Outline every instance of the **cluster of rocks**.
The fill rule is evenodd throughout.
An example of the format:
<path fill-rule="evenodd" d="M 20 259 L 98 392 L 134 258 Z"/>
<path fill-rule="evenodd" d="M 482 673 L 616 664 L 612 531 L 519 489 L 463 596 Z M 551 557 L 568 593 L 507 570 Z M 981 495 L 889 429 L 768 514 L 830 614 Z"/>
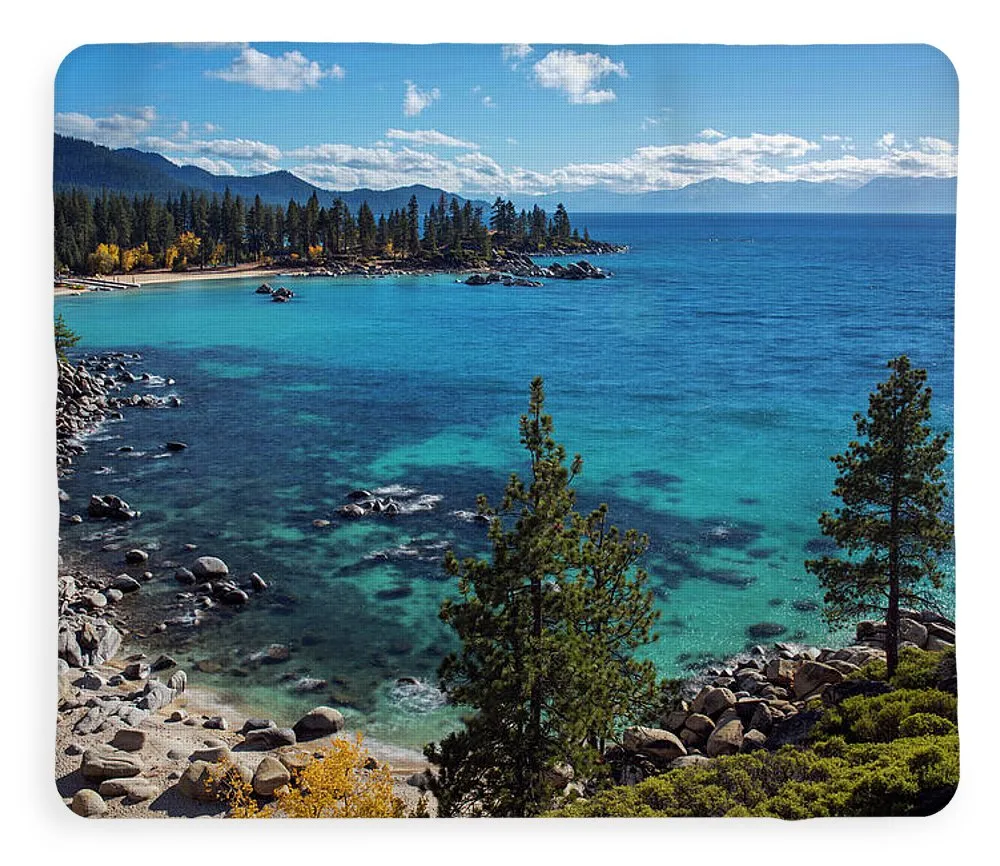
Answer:
<path fill-rule="evenodd" d="M 65 474 L 73 461 L 73 456 L 83 452 L 85 447 L 80 437 L 92 432 L 100 422 L 111 414 L 108 401 L 108 391 L 115 385 L 114 381 L 100 375 L 92 375 L 83 363 L 75 367 L 68 362 L 60 361 L 57 366 L 58 374 L 56 400 L 57 464 L 59 475 Z"/>
<path fill-rule="evenodd" d="M 775 643 L 772 652 L 755 645 L 748 657 L 703 673 L 701 688 L 660 721 L 660 727 L 633 726 L 623 732 L 621 745 L 612 746 L 604 755 L 621 784 L 632 784 L 663 770 L 707 763 L 717 757 L 802 742 L 821 713 L 808 705 L 818 699 L 831 705 L 853 694 L 876 694 L 889 689 L 885 683 L 849 677 L 873 659 L 884 659 L 884 623 L 861 622 L 856 625 L 856 645 L 838 649 Z M 914 646 L 937 651 L 954 645 L 954 623 L 933 612 L 907 612 L 899 647 Z"/>
<path fill-rule="evenodd" d="M 415 488 L 406 488 L 395 485 L 388 488 L 383 488 L 374 492 L 364 489 L 356 489 L 347 494 L 348 503 L 338 508 L 337 513 L 341 518 L 358 519 L 369 516 L 383 516 L 390 517 L 422 511 L 433 510 L 442 497 L 438 495 L 422 494 Z M 313 524 L 320 525 L 321 521 Z"/>
<path fill-rule="evenodd" d="M 478 286 L 493 284 L 500 284 L 508 287 L 512 286 L 525 287 L 540 287 L 544 284 L 541 281 L 521 276 L 515 276 L 511 274 L 493 271 L 486 274 L 473 273 L 465 281 L 465 285 Z"/>
<path fill-rule="evenodd" d="M 109 802 L 121 797 L 121 806 L 132 806 L 169 795 L 206 804 L 223 802 L 225 789 L 234 774 L 251 786 L 255 796 L 265 802 L 283 793 L 295 774 L 326 752 L 302 745 L 335 735 L 344 729 L 344 718 L 338 710 L 323 705 L 312 709 L 290 728 L 280 728 L 270 719 L 247 719 L 239 731 L 203 738 L 192 747 L 190 738 L 170 734 L 169 725 L 178 724 L 226 732 L 229 726 L 224 717 L 202 715 L 199 720 L 181 708 L 166 716 L 162 706 L 139 714 L 107 714 L 100 725 L 82 724 L 99 707 L 120 702 L 112 695 L 97 695 L 87 699 L 92 708 L 73 728 L 74 739 L 66 749 L 66 755 L 80 755 L 79 772 L 83 784 L 67 800 L 72 811 L 84 817 L 101 817 L 108 812 Z M 62 712 L 73 713 L 74 707 L 65 707 Z"/>
<path fill-rule="evenodd" d="M 268 283 L 264 283 L 255 290 L 255 294 L 270 295 L 272 302 L 286 302 L 294 296 L 294 292 L 283 286 L 274 289 Z"/>
<path fill-rule="evenodd" d="M 536 265 L 529 256 L 515 253 L 506 253 L 501 260 L 502 269 L 485 274 L 472 274 L 466 281 L 466 285 L 485 285 L 491 283 L 500 283 L 504 285 L 541 285 L 536 278 L 566 279 L 571 280 L 594 279 L 604 279 L 613 275 L 583 260 L 565 265 L 555 262 L 547 267 Z"/>
<path fill-rule="evenodd" d="M 193 620 L 190 615 L 174 624 L 197 625 L 200 621 L 199 612 L 213 608 L 219 603 L 232 607 L 241 607 L 249 603 L 251 594 L 265 591 L 268 587 L 267 583 L 257 572 L 253 572 L 248 576 L 244 588 L 239 586 L 230 575 L 229 567 L 222 559 L 212 556 L 200 556 L 188 567 L 180 567 L 175 570 L 174 577 L 177 582 L 190 587 L 190 590 L 179 593 L 176 597 L 178 601 L 185 602 L 191 601 L 194 605 Z"/>
<path fill-rule="evenodd" d="M 899 640 L 901 647 L 913 646 L 930 651 L 940 651 L 955 645 L 956 634 L 954 622 L 933 611 L 900 610 Z M 856 625 L 856 637 L 859 643 L 869 647 L 884 648 L 887 629 L 886 622 L 862 621 Z"/>
<path fill-rule="evenodd" d="M 88 515 L 93 518 L 102 519 L 122 520 L 122 521 L 135 519 L 141 516 L 141 512 L 132 508 L 126 501 L 113 494 L 92 494 L 88 506 Z"/>

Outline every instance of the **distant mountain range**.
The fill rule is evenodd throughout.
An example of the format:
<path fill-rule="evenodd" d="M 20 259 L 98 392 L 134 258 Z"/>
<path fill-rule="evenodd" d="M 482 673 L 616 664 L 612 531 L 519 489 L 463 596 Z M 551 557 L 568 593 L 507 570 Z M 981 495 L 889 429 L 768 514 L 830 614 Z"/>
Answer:
<path fill-rule="evenodd" d="M 233 196 L 240 195 L 250 203 L 258 193 L 264 203 L 286 205 L 291 198 L 303 204 L 316 192 L 323 207 L 339 196 L 355 212 L 365 200 L 376 215 L 406 208 L 412 195 L 416 195 L 421 212 L 427 212 L 432 204 L 437 204 L 442 193 L 450 200 L 454 194 L 423 185 L 414 185 L 382 191 L 363 188 L 349 191 L 334 191 L 322 189 L 284 170 L 253 176 L 219 176 L 194 166 L 179 166 L 158 154 L 129 148 L 114 150 L 82 140 L 55 135 L 53 180 L 56 191 L 77 187 L 98 195 L 102 189 L 134 195 L 151 194 L 163 198 L 191 192 L 222 195 L 228 186 Z M 482 206 L 487 214 L 490 203 L 471 199 L 474 207 Z M 464 205 L 466 198 L 455 194 L 460 205 Z"/>
<path fill-rule="evenodd" d="M 882 178 L 873 179 L 859 188 L 846 187 L 833 183 L 787 182 L 743 184 L 717 179 L 695 183 L 680 189 L 631 194 L 591 191 L 551 194 L 534 198 L 521 197 L 516 203 L 521 207 L 532 207 L 535 203 L 549 211 L 561 201 L 570 213 L 595 212 L 849 212 L 858 213 L 955 213 L 956 179 L 916 178 Z"/>
<path fill-rule="evenodd" d="M 955 213 L 956 178 L 875 178 L 857 189 L 832 183 L 797 182 L 741 184 L 714 178 L 679 189 L 630 194 L 591 190 L 515 198 L 516 205 L 530 210 L 536 203 L 551 213 L 561 201 L 569 212 L 792 212 Z M 291 198 L 303 204 L 315 192 L 324 206 L 339 195 L 355 211 L 365 200 L 376 214 L 404 208 L 414 194 L 423 213 L 444 193 L 450 199 L 454 194 L 419 184 L 387 190 L 358 189 L 349 191 L 324 190 L 284 170 L 253 176 L 219 176 L 194 166 L 178 166 L 158 154 L 129 148 L 113 150 L 86 141 L 55 135 L 54 185 L 57 190 L 77 187 L 96 193 L 103 189 L 130 194 L 178 195 L 191 191 L 222 194 L 227 189 L 249 201 L 259 194 L 265 203 L 285 205 Z M 488 214 L 490 201 L 470 200 Z M 460 205 L 467 199 L 455 193 Z"/>

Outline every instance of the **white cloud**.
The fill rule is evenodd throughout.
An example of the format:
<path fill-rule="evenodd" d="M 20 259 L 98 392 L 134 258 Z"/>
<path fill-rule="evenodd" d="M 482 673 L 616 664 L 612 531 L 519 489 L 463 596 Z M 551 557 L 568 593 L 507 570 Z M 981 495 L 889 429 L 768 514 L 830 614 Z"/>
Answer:
<path fill-rule="evenodd" d="M 516 69 L 520 61 L 524 60 L 534 50 L 530 44 L 507 44 L 502 46 L 502 54 L 504 62 L 509 62 L 512 70 Z"/>
<path fill-rule="evenodd" d="M 483 97 L 482 102 L 483 106 L 487 108 L 495 108 L 496 104 L 491 95 L 486 95 L 488 96 Z"/>
<path fill-rule="evenodd" d="M 317 61 L 311 61 L 298 51 L 289 51 L 278 57 L 273 57 L 248 46 L 244 46 L 238 56 L 233 59 L 228 69 L 205 71 L 206 76 L 230 82 L 244 84 L 267 91 L 300 91 L 306 88 L 316 88 L 324 78 L 343 78 L 345 74 L 343 68 L 336 64 L 324 70 Z"/>
<path fill-rule="evenodd" d="M 653 126 L 657 126 L 660 121 L 656 118 L 645 116 L 640 126 L 640 130 L 644 131 Z"/>
<path fill-rule="evenodd" d="M 54 126 L 55 132 L 67 136 L 75 137 L 114 148 L 134 146 L 141 135 L 147 132 L 156 118 L 156 110 L 151 106 L 143 106 L 134 110 L 131 115 L 114 114 L 109 117 L 96 118 L 82 113 L 56 113 Z"/>
<path fill-rule="evenodd" d="M 920 149 L 928 153 L 937 154 L 950 154 L 954 153 L 954 144 L 945 140 L 933 137 L 920 137 L 919 140 Z"/>
<path fill-rule="evenodd" d="M 440 90 L 436 87 L 426 91 L 422 90 L 414 83 L 406 80 L 406 90 L 403 102 L 403 113 L 407 116 L 415 116 L 431 105 L 434 101 L 439 100 L 441 95 Z"/>
<path fill-rule="evenodd" d="M 203 128 L 206 133 L 211 134 L 220 131 L 221 127 L 218 126 L 209 122 L 205 122 L 203 125 Z"/>
<path fill-rule="evenodd" d="M 727 138 L 726 137 L 725 133 L 719 131 L 713 128 L 705 128 L 699 132 L 698 137 L 705 140 L 714 140 Z"/>
<path fill-rule="evenodd" d="M 450 136 L 440 132 L 435 129 L 406 131 L 392 128 L 386 131 L 386 138 L 412 142 L 419 145 L 432 146 L 439 146 L 469 149 L 477 149 L 479 145 Z"/>
<path fill-rule="evenodd" d="M 280 149 L 273 145 L 253 140 L 239 139 L 222 139 L 177 141 L 151 136 L 144 140 L 144 145 L 157 151 L 165 151 L 173 153 L 191 153 L 227 159 L 244 160 L 258 159 L 272 161 L 281 159 L 282 155 Z"/>
<path fill-rule="evenodd" d="M 506 137 L 506 143 L 515 146 L 519 144 L 519 143 L 517 139 L 512 137 L 508 137 L 507 139 Z"/>
<path fill-rule="evenodd" d="M 181 138 L 187 138 L 190 133 L 190 123 L 185 120 L 180 122 L 174 136 Z"/>
<path fill-rule="evenodd" d="M 237 175 L 238 173 L 234 167 L 228 162 L 220 159 L 216 160 L 206 157 L 201 156 L 195 157 L 183 157 L 174 156 L 169 157 L 170 161 L 181 166 L 192 165 L 216 175 L 227 176 Z"/>
<path fill-rule="evenodd" d="M 879 148 L 884 151 L 889 152 L 893 149 L 895 142 L 895 134 L 891 132 L 886 132 L 880 137 L 876 143 Z"/>
<path fill-rule="evenodd" d="M 628 76 L 624 63 L 593 53 L 579 54 L 571 50 L 552 50 L 541 60 L 535 63 L 533 68 L 535 81 L 544 88 L 557 89 L 566 92 L 570 104 L 598 104 L 615 100 L 616 95 L 612 89 L 596 90 L 595 85 L 606 75 L 615 74 L 623 78 Z"/>
<path fill-rule="evenodd" d="M 828 181 L 859 185 L 877 177 L 914 178 L 918 177 L 947 178 L 957 176 L 957 160 L 953 153 L 942 150 L 931 152 L 909 149 L 897 149 L 874 157 L 862 158 L 852 155 L 845 155 L 836 159 L 798 164 L 787 167 L 786 172 L 790 179 L 798 179 L 816 182 Z"/>

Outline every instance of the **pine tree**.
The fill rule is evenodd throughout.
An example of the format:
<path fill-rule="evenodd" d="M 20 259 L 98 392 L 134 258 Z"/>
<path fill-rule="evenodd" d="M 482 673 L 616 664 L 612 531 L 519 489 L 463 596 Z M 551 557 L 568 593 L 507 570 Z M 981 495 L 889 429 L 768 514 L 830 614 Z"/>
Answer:
<path fill-rule="evenodd" d="M 825 591 L 826 617 L 832 623 L 841 623 L 874 611 L 884 613 L 887 626 L 885 644 L 889 677 L 896 673 L 901 608 L 929 603 L 921 591 L 928 583 L 937 589 L 943 581 L 937 557 L 952 548 L 953 526 L 940 516 L 948 493 L 941 466 L 946 458 L 947 433 L 931 435 L 931 389 L 926 386 L 926 371 L 912 368 L 906 354 L 887 362 L 892 374 L 870 395 L 867 415 L 854 415 L 859 440 L 851 441 L 846 451 L 831 458 L 839 472 L 832 493 L 844 503 L 832 512 L 824 512 L 819 520 L 822 532 L 833 539 L 846 555 L 845 559 L 829 556 L 805 562 L 807 570 L 816 575 Z"/>
<path fill-rule="evenodd" d="M 68 360 L 64 350 L 77 344 L 80 340 L 80 336 L 70 329 L 64 320 L 62 314 L 57 314 L 54 321 L 54 333 L 55 347 L 58 360 L 65 362 Z"/>
<path fill-rule="evenodd" d="M 520 421 L 521 442 L 530 455 L 531 475 L 527 483 L 512 473 L 498 512 L 480 496 L 479 512 L 489 517 L 492 560 L 446 558 L 446 569 L 458 578 L 459 599 L 444 602 L 440 618 L 455 629 L 463 648 L 443 662 L 440 675 L 451 700 L 474 711 L 461 730 L 426 748 L 425 754 L 439 768 L 431 784 L 442 815 L 532 816 L 546 809 L 559 786 L 554 769 L 569 764 L 578 778 L 596 775 L 603 743 L 624 720 L 644 715 L 654 700 L 656 678 L 652 663 L 636 661 L 633 651 L 651 641 L 656 614 L 643 570 L 634 568 L 648 540 L 632 530 L 622 534 L 608 524 L 605 505 L 588 515 L 577 514 L 572 483 L 583 467 L 578 454 L 567 468 L 565 449 L 554 441 L 552 418 L 544 413 L 543 382 L 538 377 L 532 382 L 529 412 Z"/>

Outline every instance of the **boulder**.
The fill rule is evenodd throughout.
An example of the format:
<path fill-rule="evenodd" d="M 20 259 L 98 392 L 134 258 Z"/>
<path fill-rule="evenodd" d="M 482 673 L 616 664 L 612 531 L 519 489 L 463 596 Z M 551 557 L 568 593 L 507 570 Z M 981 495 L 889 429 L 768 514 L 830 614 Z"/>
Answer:
<path fill-rule="evenodd" d="M 144 769 L 142 761 L 136 756 L 105 745 L 98 745 L 90 748 L 85 751 L 82 758 L 81 771 L 84 778 L 93 781 L 102 781 L 106 779 L 138 776 Z"/>
<path fill-rule="evenodd" d="M 225 760 L 229 761 L 231 754 L 230 749 L 226 744 L 220 745 L 210 745 L 194 751 L 190 756 L 191 762 L 205 762 L 213 764 Z"/>
<path fill-rule="evenodd" d="M 177 581 L 185 585 L 191 585 L 195 583 L 197 579 L 192 571 L 189 569 L 183 567 L 176 570 L 174 576 Z"/>
<path fill-rule="evenodd" d="M 254 572 L 249 575 L 249 581 L 251 588 L 254 592 L 261 592 L 267 589 L 268 585 L 258 573 Z"/>
<path fill-rule="evenodd" d="M 298 741 L 306 741 L 330 735 L 338 732 L 344 728 L 345 722 L 343 715 L 337 710 L 326 706 L 318 706 L 304 716 L 292 727 Z"/>
<path fill-rule="evenodd" d="M 949 641 L 941 638 L 936 635 L 929 635 L 924 648 L 929 651 L 938 652 L 955 647 L 954 641 Z"/>
<path fill-rule="evenodd" d="M 143 694 L 136 705 L 139 709 L 153 711 L 161 709 L 173 701 L 175 695 L 174 690 L 167 685 L 155 680 L 150 680 L 144 688 Z"/>
<path fill-rule="evenodd" d="M 187 679 L 187 675 L 185 671 L 181 670 L 176 670 L 170 677 L 167 682 L 167 687 L 177 694 L 183 693 L 186 689 Z"/>
<path fill-rule="evenodd" d="M 99 788 L 99 792 L 104 798 L 122 797 L 131 802 L 139 802 L 153 799 L 158 793 L 157 787 L 149 780 L 142 778 L 129 778 L 125 779 L 112 779 L 101 782 Z"/>
<path fill-rule="evenodd" d="M 135 681 L 148 678 L 150 674 L 150 665 L 144 662 L 136 661 L 127 665 L 122 672 L 125 679 Z"/>
<path fill-rule="evenodd" d="M 126 552 L 125 557 L 125 563 L 136 565 L 146 563 L 149 558 L 149 553 L 141 549 L 136 548 Z"/>
<path fill-rule="evenodd" d="M 702 714 L 696 713 L 687 717 L 685 723 L 685 727 L 698 735 L 703 739 L 708 737 L 715 728 L 715 724 L 709 716 Z"/>
<path fill-rule="evenodd" d="M 126 574 L 120 574 L 111 581 L 110 588 L 126 594 L 141 590 L 141 584 L 134 578 Z"/>
<path fill-rule="evenodd" d="M 297 741 L 295 730 L 288 728 L 267 727 L 267 728 L 250 730 L 246 732 L 244 742 L 245 748 L 253 750 L 270 750 L 290 745 L 295 745 Z"/>
<path fill-rule="evenodd" d="M 229 574 L 229 569 L 226 563 L 222 560 L 216 557 L 208 556 L 203 556 L 195 560 L 190 569 L 195 578 L 206 580 L 210 580 L 224 577 Z"/>
<path fill-rule="evenodd" d="M 198 760 L 190 764 L 184 771 L 178 780 L 176 786 L 179 793 L 188 798 L 205 802 L 212 802 L 218 800 L 218 781 L 213 775 L 213 769 L 218 772 L 210 762 Z"/>
<path fill-rule="evenodd" d="M 706 749 L 707 755 L 712 758 L 724 755 L 736 754 L 740 751 L 744 738 L 743 724 L 737 718 L 717 727 L 708 738 Z"/>
<path fill-rule="evenodd" d="M 224 730 L 228 730 L 228 722 L 225 717 L 219 716 L 213 716 L 204 721 L 203 727 L 207 729 Z"/>
<path fill-rule="evenodd" d="M 255 793 L 263 797 L 272 797 L 278 789 L 290 782 L 291 775 L 288 769 L 278 760 L 270 756 L 265 756 L 258 765 L 253 775 L 252 786 Z"/>
<path fill-rule="evenodd" d="M 99 817 L 105 814 L 107 810 L 107 805 L 102 797 L 96 791 L 89 789 L 81 789 L 74 794 L 70 808 L 74 813 L 83 817 Z"/>
<path fill-rule="evenodd" d="M 668 715 L 662 723 L 665 728 L 676 733 L 683 729 L 689 714 L 686 710 L 675 710 Z"/>
<path fill-rule="evenodd" d="M 625 730 L 623 734 L 623 745 L 626 750 L 633 753 L 640 753 L 649 757 L 658 763 L 666 764 L 673 759 L 687 754 L 687 749 L 682 741 L 674 734 L 666 730 L 639 726 L 635 726 Z"/>
<path fill-rule="evenodd" d="M 692 710 L 697 713 L 702 713 L 715 719 L 726 710 L 736 705 L 737 699 L 734 693 L 729 688 L 720 688 L 710 687 L 698 694 L 692 705 Z"/>
<path fill-rule="evenodd" d="M 147 735 L 145 731 L 124 728 L 118 730 L 115 734 L 111 742 L 111 746 L 117 749 L 127 752 L 132 752 L 139 751 L 146 745 Z"/>
<path fill-rule="evenodd" d="M 793 689 L 796 698 L 801 698 L 816 690 L 821 684 L 835 684 L 841 682 L 845 676 L 835 668 L 820 662 L 810 661 L 804 663 L 795 674 Z"/>
<path fill-rule="evenodd" d="M 767 736 L 759 730 L 751 729 L 745 733 L 741 749 L 742 752 L 747 752 L 764 749 L 767 740 Z"/>
<path fill-rule="evenodd" d="M 784 687 L 788 687 L 792 684 L 796 671 L 801 663 L 780 658 L 776 658 L 769 661 L 765 669 L 765 675 L 768 681 L 777 685 Z"/>
<path fill-rule="evenodd" d="M 928 630 L 926 626 L 917 620 L 906 618 L 901 618 L 899 625 L 899 639 L 902 641 L 908 641 L 919 647 L 923 647 L 927 640 L 928 636 Z"/>
<path fill-rule="evenodd" d="M 697 755 L 691 754 L 674 759 L 668 766 L 669 769 L 680 769 L 693 766 L 707 766 L 711 765 L 711 759 L 704 755 Z"/>
<path fill-rule="evenodd" d="M 152 672 L 158 672 L 177 665 L 176 659 L 166 654 L 160 654 L 150 666 Z"/>

